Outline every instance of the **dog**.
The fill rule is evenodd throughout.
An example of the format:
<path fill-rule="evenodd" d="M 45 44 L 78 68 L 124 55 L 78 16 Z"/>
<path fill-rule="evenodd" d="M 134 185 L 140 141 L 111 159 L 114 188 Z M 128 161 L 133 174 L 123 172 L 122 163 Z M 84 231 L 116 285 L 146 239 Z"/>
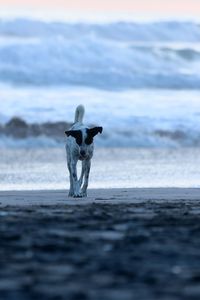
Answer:
<path fill-rule="evenodd" d="M 70 182 L 69 197 L 87 197 L 87 192 L 91 163 L 91 159 L 93 155 L 94 146 L 93 141 L 94 137 L 99 133 L 102 133 L 103 129 L 102 127 L 97 127 L 89 128 L 83 125 L 83 119 L 85 110 L 83 105 L 79 105 L 76 109 L 75 114 L 75 118 L 74 123 L 70 129 L 70 130 L 64 132 L 67 136 L 66 146 L 67 162 L 70 178 Z M 77 173 L 77 164 L 78 160 L 82 161 L 82 168 L 80 177 L 78 180 Z"/>

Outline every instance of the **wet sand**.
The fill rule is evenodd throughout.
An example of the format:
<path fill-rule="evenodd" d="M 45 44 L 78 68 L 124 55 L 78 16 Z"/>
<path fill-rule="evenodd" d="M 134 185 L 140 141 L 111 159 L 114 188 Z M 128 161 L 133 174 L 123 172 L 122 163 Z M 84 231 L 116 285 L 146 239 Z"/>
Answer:
<path fill-rule="evenodd" d="M 0 252 L 0 299 L 75 299 L 107 300 L 114 299 L 119 300 L 146 299 L 200 299 L 200 189 L 165 189 L 129 189 L 89 190 L 89 198 L 75 199 L 68 199 L 66 191 L 48 191 L 0 192 L 0 239 L 1 243 Z"/>

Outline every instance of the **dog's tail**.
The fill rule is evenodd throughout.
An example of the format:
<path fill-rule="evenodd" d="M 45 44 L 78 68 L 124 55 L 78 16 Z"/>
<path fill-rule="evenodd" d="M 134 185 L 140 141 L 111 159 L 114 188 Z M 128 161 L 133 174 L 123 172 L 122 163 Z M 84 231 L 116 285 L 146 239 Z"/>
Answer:
<path fill-rule="evenodd" d="M 77 122 L 82 123 L 84 115 L 85 110 L 83 105 L 79 105 L 76 109 L 75 114 L 75 118 L 74 122 L 76 123 Z"/>

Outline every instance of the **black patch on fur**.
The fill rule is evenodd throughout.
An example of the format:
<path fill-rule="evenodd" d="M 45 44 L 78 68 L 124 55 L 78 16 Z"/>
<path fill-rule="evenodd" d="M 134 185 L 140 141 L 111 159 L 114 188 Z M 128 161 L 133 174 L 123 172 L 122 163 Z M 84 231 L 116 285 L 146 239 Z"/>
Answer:
<path fill-rule="evenodd" d="M 75 138 L 76 139 L 76 143 L 80 146 L 82 143 L 83 138 L 82 140 L 82 134 L 81 130 L 71 130 L 69 131 L 65 131 L 65 133 L 67 136 L 71 136 Z"/>
<path fill-rule="evenodd" d="M 94 135 L 95 137 L 98 133 L 102 133 L 103 129 L 102 127 L 93 127 L 95 128 L 87 129 L 87 138 L 85 139 L 85 143 L 88 145 L 92 144 L 93 142 Z"/>
<path fill-rule="evenodd" d="M 93 138 L 87 131 L 87 138 L 85 140 L 85 144 L 88 145 L 92 144 L 93 142 Z"/>

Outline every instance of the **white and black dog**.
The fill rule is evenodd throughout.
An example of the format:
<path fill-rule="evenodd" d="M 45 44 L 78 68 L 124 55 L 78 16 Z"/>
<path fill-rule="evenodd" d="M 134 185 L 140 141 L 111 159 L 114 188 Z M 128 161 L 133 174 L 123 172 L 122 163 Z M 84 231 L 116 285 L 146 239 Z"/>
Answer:
<path fill-rule="evenodd" d="M 70 130 L 64 132 L 67 136 L 66 149 L 67 157 L 67 161 L 70 177 L 70 185 L 69 196 L 74 197 L 87 197 L 87 191 L 91 161 L 93 154 L 94 147 L 93 143 L 93 139 L 98 133 L 102 133 L 103 128 L 101 127 L 88 128 L 83 125 L 84 108 L 81 104 L 76 108 L 75 115 L 75 119 L 74 123 L 70 129 Z M 78 180 L 77 173 L 77 164 L 78 160 L 82 160 L 82 169 L 81 174 Z M 82 185 L 84 178 L 84 183 L 82 187 Z"/>

